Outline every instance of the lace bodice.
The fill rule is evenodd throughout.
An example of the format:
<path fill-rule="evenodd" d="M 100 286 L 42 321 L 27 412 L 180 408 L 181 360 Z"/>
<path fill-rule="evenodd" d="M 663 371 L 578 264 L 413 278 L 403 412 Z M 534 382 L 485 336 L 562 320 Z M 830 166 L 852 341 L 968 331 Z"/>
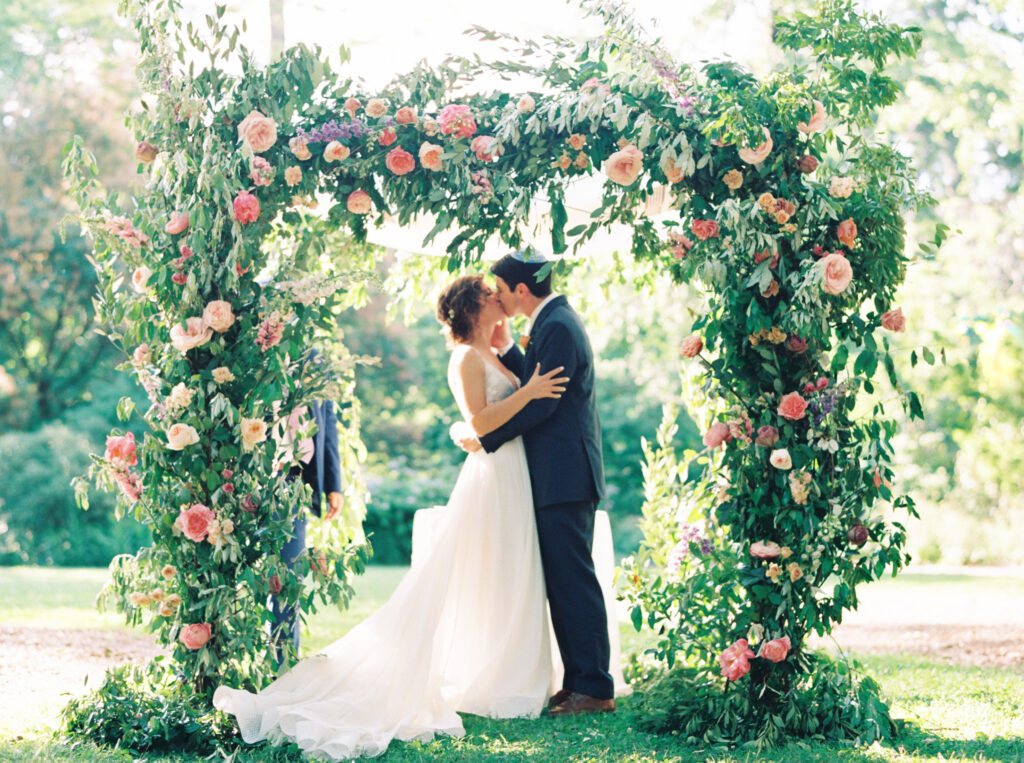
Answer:
<path fill-rule="evenodd" d="M 517 387 L 508 377 L 489 362 L 485 362 L 485 394 L 488 404 L 494 403 L 508 396 L 514 392 Z"/>

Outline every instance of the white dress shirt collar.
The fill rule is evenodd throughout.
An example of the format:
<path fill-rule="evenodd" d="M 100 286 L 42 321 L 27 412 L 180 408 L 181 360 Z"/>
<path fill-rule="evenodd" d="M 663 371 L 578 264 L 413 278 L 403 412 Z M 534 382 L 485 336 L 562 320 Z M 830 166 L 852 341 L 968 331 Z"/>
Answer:
<path fill-rule="evenodd" d="M 531 334 L 533 326 L 545 306 L 559 295 L 553 292 L 539 303 L 529 317 L 529 322 L 526 331 L 527 335 Z"/>

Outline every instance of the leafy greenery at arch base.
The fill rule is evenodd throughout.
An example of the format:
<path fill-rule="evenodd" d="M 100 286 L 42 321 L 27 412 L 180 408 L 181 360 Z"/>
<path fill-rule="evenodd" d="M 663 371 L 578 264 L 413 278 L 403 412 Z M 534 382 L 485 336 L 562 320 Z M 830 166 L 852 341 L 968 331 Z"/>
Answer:
<path fill-rule="evenodd" d="M 637 666 L 654 677 L 639 693 L 651 726 L 708 742 L 772 744 L 790 735 L 866 741 L 889 737 L 892 723 L 872 681 L 804 648 L 808 635 L 827 633 L 857 601 L 856 587 L 905 564 L 903 527 L 882 518 L 885 505 L 913 512 L 913 502 L 890 488 L 891 423 L 879 403 L 860 411 L 857 396 L 888 380 L 911 414 L 921 412 L 916 395 L 898 387 L 885 331 L 901 329 L 894 299 L 906 269 L 904 213 L 926 203 L 903 156 L 866 134 L 876 111 L 898 97 L 885 62 L 917 51 L 919 34 L 855 12 L 850 2 L 823 2 L 816 15 L 776 21 L 776 40 L 798 61 L 761 81 L 730 63 L 680 67 L 617 6 L 596 1 L 586 7 L 606 21 L 606 34 L 595 40 L 504 41 L 513 49 L 505 61 L 451 60 L 442 68 L 418 67 L 376 94 L 330 71 L 318 51 L 297 45 L 268 67 L 259 68 L 217 14 L 203 31 L 178 25 L 175 0 L 150 0 L 127 7 L 140 36 L 143 109 L 131 117 L 148 186 L 127 212 L 102 193 L 80 142 L 68 147 L 67 173 L 96 243 L 100 317 L 154 404 L 146 413 L 123 407 L 145 430 L 132 461 L 97 455 L 92 474 L 153 531 L 154 546 L 115 561 L 108 599 L 172 650 L 172 658 L 153 663 L 147 689 L 124 671 L 66 712 L 68 730 L 142 750 L 175 744 L 211 750 L 228 727 L 209 712 L 209 699 L 218 684 L 259 689 L 274 676 L 266 601 L 274 589 L 305 612 L 352 595 L 347 576 L 361 566 L 358 412 L 352 396 L 354 357 L 330 337 L 333 313 L 364 298 L 376 250 L 363 244 L 367 219 L 388 212 L 403 224 L 426 212 L 454 231 L 447 267 L 470 266 L 494 233 L 511 247 L 521 245 L 533 198 L 549 201 L 554 252 L 581 252 L 603 225 L 631 225 L 637 288 L 652 288 L 655 272 L 702 286 L 707 301 L 683 347 L 682 390 L 709 430 L 704 452 L 679 454 L 671 449 L 671 409 L 656 444 L 647 446 L 644 543 L 621 576 L 636 625 L 657 632 L 656 662 Z M 280 561 L 290 522 L 282 509 L 308 502 L 308 491 L 282 474 L 293 455 L 262 427 L 279 425 L 295 409 L 325 395 L 349 405 L 341 419 L 347 507 L 343 521 L 314 529 L 314 547 L 291 572 Z M 566 231 L 565 182 L 605 169 L 604 198 L 587 223 Z M 474 77 L 487 72 L 544 83 L 532 92 L 472 94 Z M 190 733 L 135 718 L 159 706 L 185 708 Z M 665 192 L 675 213 L 658 219 L 643 214 L 650 194 Z M 185 510 L 208 509 L 206 537 L 185 533 Z M 139 703 L 111 704 L 122 688 Z M 351 232 L 339 250 L 337 230 Z"/>

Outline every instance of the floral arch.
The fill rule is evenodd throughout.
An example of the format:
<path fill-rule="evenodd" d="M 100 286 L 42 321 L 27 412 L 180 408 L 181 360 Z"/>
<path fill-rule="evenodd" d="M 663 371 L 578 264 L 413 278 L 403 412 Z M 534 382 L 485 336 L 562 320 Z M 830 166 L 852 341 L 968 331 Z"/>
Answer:
<path fill-rule="evenodd" d="M 290 524 L 274 508 L 305 499 L 302 485 L 283 480 L 269 428 L 296 407 L 323 395 L 352 401 L 353 361 L 341 347 L 324 348 L 325 363 L 305 362 L 339 306 L 359 302 L 374 251 L 363 245 L 369 223 L 386 212 L 402 225 L 421 214 L 437 220 L 427 239 L 449 228 L 448 269 L 472 264 L 491 235 L 519 247 L 534 198 L 549 202 L 553 252 L 576 253 L 604 226 L 616 222 L 632 227 L 632 255 L 683 282 L 697 282 L 709 297 L 705 312 L 681 341 L 684 386 L 703 401 L 707 430 L 702 454 L 674 454 L 667 427 L 647 452 L 646 542 L 623 572 L 634 621 L 660 634 L 655 657 L 674 670 L 650 687 L 653 698 L 670 685 L 671 703 L 650 706 L 652 722 L 700 739 L 769 742 L 790 734 L 871 740 L 889 735 L 889 718 L 869 679 L 861 681 L 803 646 L 811 633 L 826 634 L 857 601 L 856 586 L 905 564 L 903 527 L 882 517 L 882 505 L 914 511 L 911 498 L 893 493 L 888 462 L 893 426 L 880 407 L 855 411 L 858 392 L 873 392 L 878 370 L 913 414 L 921 413 L 917 396 L 902 389 L 890 356 L 888 333 L 904 328 L 893 299 L 906 270 L 904 211 L 924 205 L 905 158 L 867 133 L 876 111 L 898 96 L 883 67 L 890 58 L 915 54 L 919 34 L 856 13 L 851 2 L 825 2 L 815 15 L 777 21 L 776 40 L 794 56 L 812 56 L 760 80 L 728 62 L 679 67 L 616 6 L 594 2 L 585 7 L 606 20 L 606 35 L 594 40 L 509 41 L 514 57 L 492 62 L 454 60 L 437 69 L 422 65 L 375 94 L 329 70 L 316 50 L 298 45 L 265 69 L 257 68 L 216 12 L 203 33 L 176 25 L 174 0 L 141 0 L 129 9 L 141 41 L 142 109 L 130 118 L 139 141 L 136 155 L 147 185 L 126 214 L 103 195 L 83 145 L 71 143 L 66 168 L 95 245 L 99 317 L 154 404 L 145 413 L 119 406 L 123 419 L 138 414 L 147 430 L 141 441 L 114 432 L 91 475 L 121 494 L 121 507 L 152 527 L 153 546 L 114 562 L 109 596 L 133 624 L 145 624 L 174 655 L 127 680 L 141 696 L 180 698 L 210 728 L 227 728 L 208 708 L 217 683 L 258 687 L 271 679 L 273 659 L 264 631 L 267 595 L 277 591 L 307 611 L 351 596 L 347 573 L 360 567 L 358 482 L 349 480 L 350 516 L 289 574 L 278 556 Z M 567 227 L 565 181 L 604 172 L 602 201 L 584 223 Z M 484 71 L 510 77 L 526 73 L 544 84 L 530 92 L 472 94 L 473 77 Z M 69 729 L 109 740 L 109 730 L 87 699 L 68 708 Z M 355 407 L 343 422 L 344 466 L 354 476 L 360 451 Z M 654 221 L 641 211 L 658 188 L 669 189 L 673 219 Z M 270 262 L 279 274 L 272 286 L 255 278 Z M 337 230 L 348 231 L 343 252 L 327 251 Z M 328 200 L 326 213 L 310 213 L 317 198 Z M 240 75 L 225 73 L 228 61 L 240 63 Z M 702 475 L 685 481 L 693 463 Z"/>

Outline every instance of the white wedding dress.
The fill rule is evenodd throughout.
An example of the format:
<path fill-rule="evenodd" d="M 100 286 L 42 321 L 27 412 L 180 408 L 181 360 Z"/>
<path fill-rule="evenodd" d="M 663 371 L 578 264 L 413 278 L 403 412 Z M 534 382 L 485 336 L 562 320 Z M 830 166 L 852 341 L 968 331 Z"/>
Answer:
<path fill-rule="evenodd" d="M 213 695 L 214 706 L 236 716 L 244 741 L 293 741 L 310 756 L 333 760 L 384 753 L 391 740 L 426 740 L 439 733 L 462 737 L 465 731 L 457 711 L 491 717 L 538 716 L 550 693 L 553 671 L 547 607 L 528 470 L 521 438 L 515 438 L 490 455 L 480 450 L 467 456 L 429 550 L 415 555 L 410 569 L 387 603 L 339 640 L 301 662 L 257 694 L 220 686 Z M 514 391 L 512 381 L 488 363 L 485 375 L 487 402 L 497 401 Z"/>

